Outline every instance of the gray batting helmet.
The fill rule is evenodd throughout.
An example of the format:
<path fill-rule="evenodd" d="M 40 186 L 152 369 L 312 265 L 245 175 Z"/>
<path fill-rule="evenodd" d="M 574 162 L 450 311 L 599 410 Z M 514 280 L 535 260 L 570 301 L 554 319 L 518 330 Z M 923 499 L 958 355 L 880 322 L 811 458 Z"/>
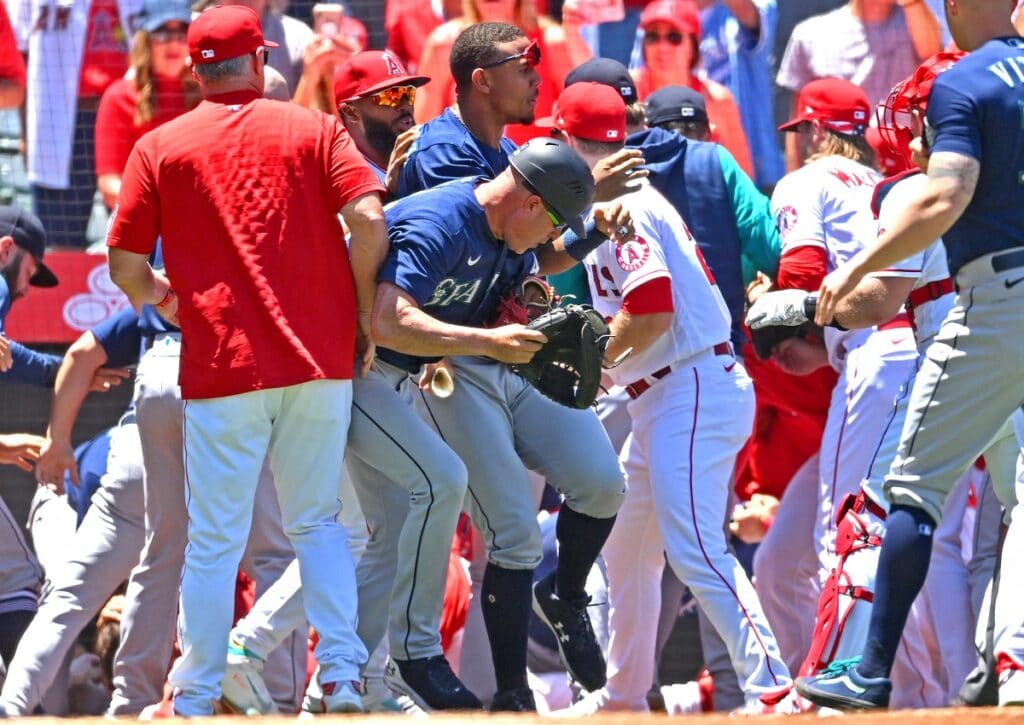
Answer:
<path fill-rule="evenodd" d="M 595 191 L 595 183 L 590 170 L 585 161 L 565 143 L 553 138 L 533 138 L 510 155 L 510 164 L 524 179 L 528 188 L 539 196 L 550 210 L 580 236 L 585 234 L 582 216 L 591 205 Z"/>

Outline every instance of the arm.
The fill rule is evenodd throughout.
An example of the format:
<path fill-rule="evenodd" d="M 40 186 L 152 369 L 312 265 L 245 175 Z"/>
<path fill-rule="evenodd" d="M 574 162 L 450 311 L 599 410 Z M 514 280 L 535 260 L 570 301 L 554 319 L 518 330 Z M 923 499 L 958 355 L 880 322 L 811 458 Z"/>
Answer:
<path fill-rule="evenodd" d="M 335 68 L 343 63 L 358 50 L 353 42 L 343 37 L 332 37 L 317 35 L 306 47 L 303 53 L 303 70 L 294 92 L 292 100 L 297 104 L 325 112 L 337 116 L 337 110 L 334 102 L 333 83 Z"/>
<path fill-rule="evenodd" d="M 973 197 L 980 170 L 980 162 L 968 156 L 951 152 L 936 152 L 930 157 L 927 183 L 919 196 L 912 200 L 893 225 L 872 244 L 859 251 L 847 264 L 831 273 L 821 284 L 816 319 L 820 323 L 833 319 L 838 301 L 854 289 L 866 274 L 884 269 L 922 250 L 946 232 L 964 212 Z"/>
<path fill-rule="evenodd" d="M 107 208 L 111 209 L 116 205 L 118 196 L 121 186 L 121 174 L 117 173 L 100 174 L 97 178 L 97 187 L 101 194 L 104 203 Z"/>
<path fill-rule="evenodd" d="M 407 354 L 428 357 L 442 357 L 454 355 L 484 355 L 507 363 L 524 363 L 530 360 L 546 339 L 542 333 L 530 330 L 521 325 L 510 325 L 489 329 L 469 327 L 444 323 L 423 311 L 412 297 L 395 285 L 383 281 L 378 287 L 373 312 L 373 337 L 381 345 Z"/>
<path fill-rule="evenodd" d="M 156 272 L 149 264 L 149 255 L 137 253 L 110 246 L 108 250 L 108 263 L 111 280 L 125 293 L 137 311 L 143 304 L 153 304 L 160 314 L 177 325 L 177 302 L 168 280 L 165 276 Z"/>
<path fill-rule="evenodd" d="M 55 378 L 61 361 L 60 356 L 37 352 L 15 341 L 8 341 L 11 359 L 11 366 L 6 372 L 0 373 L 0 382 L 18 382 L 30 384 L 42 387 L 53 387 Z"/>
<path fill-rule="evenodd" d="M 753 32 L 759 32 L 760 26 L 760 12 L 757 6 L 753 0 L 722 0 L 723 3 L 741 25 L 746 29 Z"/>
<path fill-rule="evenodd" d="M 379 194 L 369 193 L 358 197 L 344 206 L 340 212 L 351 234 L 349 248 L 350 259 L 356 290 L 360 333 L 365 341 L 361 350 L 363 357 L 363 374 L 368 370 L 373 358 L 373 348 L 371 330 L 371 319 L 376 293 L 378 271 L 388 251 L 389 245 Z"/>
<path fill-rule="evenodd" d="M 754 269 L 774 279 L 778 269 L 781 252 L 781 241 L 771 212 L 769 199 L 759 191 L 750 178 L 739 167 L 725 148 L 718 146 L 717 150 L 724 180 L 730 194 L 743 256 L 750 262 Z M 744 285 L 750 284 L 754 279 L 752 274 L 744 277 Z"/>
<path fill-rule="evenodd" d="M 592 250 L 609 239 L 620 243 L 632 237 L 634 232 L 630 213 L 619 201 L 603 204 L 595 204 L 593 208 L 594 217 L 593 222 L 587 224 L 588 235 L 583 238 L 577 237 L 571 230 L 567 230 L 562 236 L 536 250 L 540 273 L 544 275 L 557 274 L 567 270 L 580 261 Z"/>
<path fill-rule="evenodd" d="M 95 373 L 107 362 L 107 353 L 91 331 L 83 334 L 68 349 L 57 375 L 46 440 L 36 468 L 36 479 L 43 484 L 55 484 L 59 492 L 63 487 L 64 473 L 69 470 L 72 483 L 79 484 L 78 471 L 71 439 L 72 430 Z"/>
<path fill-rule="evenodd" d="M 642 352 L 670 328 L 675 312 L 661 312 L 642 314 L 632 314 L 624 307 L 613 318 L 609 324 L 612 336 L 605 353 L 605 359 L 613 361 L 631 348 L 634 355 Z"/>
<path fill-rule="evenodd" d="M 898 0 L 907 24 L 908 33 L 918 61 L 921 62 L 942 50 L 941 28 L 938 20 L 923 0 Z"/>
<path fill-rule="evenodd" d="M 841 325 L 849 329 L 864 328 L 885 323 L 893 319 L 901 310 L 914 285 L 914 277 L 865 277 L 852 292 L 841 300 L 836 308 L 835 319 Z"/>

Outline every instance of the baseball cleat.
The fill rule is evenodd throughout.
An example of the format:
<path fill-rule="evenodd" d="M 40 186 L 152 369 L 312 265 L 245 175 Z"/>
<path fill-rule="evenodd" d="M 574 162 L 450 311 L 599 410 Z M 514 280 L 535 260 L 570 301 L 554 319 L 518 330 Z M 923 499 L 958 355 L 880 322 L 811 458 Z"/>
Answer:
<path fill-rule="evenodd" d="M 407 660 L 388 659 L 384 675 L 384 682 L 394 693 L 407 696 L 420 708 L 428 712 L 436 710 L 482 710 L 482 702 L 457 678 L 443 654 L 430 657 Z"/>
<path fill-rule="evenodd" d="M 322 712 L 327 714 L 348 713 L 363 713 L 361 683 L 344 681 L 339 682 L 321 683 L 321 704 Z"/>
<path fill-rule="evenodd" d="M 533 591 L 533 611 L 554 633 L 563 663 L 570 675 L 588 691 L 595 691 L 603 687 L 607 682 L 605 658 L 594 634 L 586 608 L 590 598 L 575 602 L 560 600 L 554 592 L 555 573 L 535 583 Z"/>
<path fill-rule="evenodd" d="M 1011 667 L 1003 670 L 999 675 L 998 688 L 998 702 L 1000 706 L 1024 706 L 1024 670 L 1017 667 Z"/>
<path fill-rule="evenodd" d="M 887 709 L 892 687 L 891 681 L 887 678 L 869 678 L 863 676 L 855 669 L 861 658 L 857 657 L 852 659 L 835 661 L 824 670 L 813 676 L 798 678 L 795 683 L 796 689 L 803 697 L 820 706 L 842 710 Z"/>
<path fill-rule="evenodd" d="M 231 637 L 229 642 L 225 675 L 222 681 L 222 703 L 232 712 L 248 716 L 255 716 L 279 712 L 262 677 L 264 662 Z"/>
<path fill-rule="evenodd" d="M 490 712 L 531 712 L 536 713 L 537 710 L 533 693 L 528 686 L 515 689 L 500 691 L 495 694 L 489 708 Z"/>

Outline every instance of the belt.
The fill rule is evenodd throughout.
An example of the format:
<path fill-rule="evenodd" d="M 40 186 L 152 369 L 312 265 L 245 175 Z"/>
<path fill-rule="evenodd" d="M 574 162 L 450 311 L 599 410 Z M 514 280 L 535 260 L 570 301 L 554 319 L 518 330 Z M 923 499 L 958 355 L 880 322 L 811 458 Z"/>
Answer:
<path fill-rule="evenodd" d="M 992 267 L 994 272 L 999 273 L 1008 270 L 1020 267 L 1024 267 L 1024 249 L 1014 249 L 1014 250 L 1002 253 L 996 254 L 991 258 Z"/>
<path fill-rule="evenodd" d="M 910 318 L 906 312 L 901 312 L 889 321 L 877 326 L 877 330 L 882 331 L 892 329 L 907 328 L 911 327 Z"/>
<path fill-rule="evenodd" d="M 913 290 L 908 297 L 907 308 L 911 310 L 924 304 L 935 300 L 954 291 L 953 280 L 948 277 L 937 281 L 931 282 L 926 285 Z"/>
<path fill-rule="evenodd" d="M 625 389 L 630 398 L 635 400 L 652 386 L 654 382 L 663 378 L 673 372 L 673 368 L 670 364 L 652 373 L 648 376 L 637 380 L 625 386 Z M 714 345 L 712 349 L 715 355 L 733 355 L 733 348 L 730 342 L 725 342 Z"/>

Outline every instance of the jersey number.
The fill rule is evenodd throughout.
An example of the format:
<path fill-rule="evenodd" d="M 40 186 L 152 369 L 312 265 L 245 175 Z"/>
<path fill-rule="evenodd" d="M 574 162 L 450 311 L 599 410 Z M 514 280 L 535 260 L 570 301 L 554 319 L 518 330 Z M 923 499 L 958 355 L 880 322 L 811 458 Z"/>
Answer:
<path fill-rule="evenodd" d="M 601 266 L 599 273 L 597 265 L 589 265 L 590 270 L 594 285 L 595 290 L 600 297 L 609 297 L 609 291 L 613 297 L 621 297 L 621 293 L 614 285 L 614 279 L 608 267 Z M 606 290 L 602 285 L 601 278 L 610 283 L 609 288 Z"/>

